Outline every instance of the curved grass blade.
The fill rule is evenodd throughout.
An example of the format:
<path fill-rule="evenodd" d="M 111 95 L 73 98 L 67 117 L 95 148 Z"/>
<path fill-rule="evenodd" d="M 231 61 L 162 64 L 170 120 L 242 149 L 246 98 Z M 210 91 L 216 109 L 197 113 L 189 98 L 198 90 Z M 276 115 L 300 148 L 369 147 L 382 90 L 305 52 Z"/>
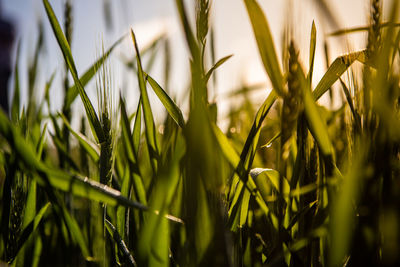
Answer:
<path fill-rule="evenodd" d="M 281 69 L 278 60 L 268 22 L 261 8 L 258 3 L 254 0 L 244 0 L 252 25 L 252 26 L 257 43 L 260 55 L 265 69 L 269 77 L 274 88 L 279 95 L 282 95 L 283 91 L 283 77 Z"/>
<path fill-rule="evenodd" d="M 288 195 L 290 191 L 290 186 L 286 178 L 283 177 L 275 170 L 267 168 L 255 168 L 250 171 L 250 175 L 257 184 L 256 178 L 257 180 L 258 176 L 264 173 L 268 178 L 271 183 L 277 192 L 278 192 L 283 196 L 284 195 Z M 283 192 L 279 192 L 279 179 L 283 179 Z"/>
<path fill-rule="evenodd" d="M 149 83 L 160 100 L 170 115 L 178 125 L 182 128 L 185 126 L 185 122 L 181 111 L 179 108 L 163 89 L 161 87 L 151 76 L 145 73 L 144 72 L 145 78 Z"/>
<path fill-rule="evenodd" d="M 137 265 L 133 257 L 122 238 L 121 237 L 118 233 L 117 229 L 115 227 L 109 220 L 105 219 L 105 225 L 109 233 L 113 238 L 117 245 L 119 250 L 122 254 L 123 255 L 125 260 L 124 262 L 124 266 L 137 266 Z"/>
<path fill-rule="evenodd" d="M 88 83 L 94 76 L 100 68 L 101 66 L 107 59 L 116 46 L 122 42 L 122 40 L 127 36 L 125 33 L 125 35 L 121 37 L 104 53 L 102 57 L 101 57 L 89 67 L 86 71 L 80 78 L 80 82 L 83 87 L 85 87 Z M 69 107 L 73 102 L 78 95 L 79 93 L 78 87 L 75 83 L 75 85 L 71 86 L 68 91 L 66 96 L 65 103 L 66 107 Z"/>
<path fill-rule="evenodd" d="M 157 159 L 159 158 L 158 153 L 159 155 L 156 137 L 156 131 L 152 112 L 147 92 L 144 72 L 143 72 L 141 60 L 138 47 L 136 40 L 135 35 L 131 28 L 131 35 L 134 46 L 136 53 L 137 64 L 138 70 L 138 77 L 139 85 L 142 101 L 142 106 L 146 129 L 145 133 L 146 135 L 149 150 L 153 169 L 155 172 L 157 168 Z"/>
<path fill-rule="evenodd" d="M 71 52 L 69 45 L 63 33 L 58 21 L 50 4 L 47 0 L 43 0 L 46 12 L 56 38 L 64 57 L 64 59 L 71 73 L 80 95 L 85 108 L 86 114 L 88 118 L 93 134 L 97 142 L 102 143 L 104 140 L 104 134 L 98 117 L 87 95 L 79 78 Z"/>
<path fill-rule="evenodd" d="M 69 130 L 77 139 L 79 143 L 82 147 L 93 160 L 95 163 L 99 161 L 100 153 L 99 148 L 84 136 L 84 135 L 73 130 L 66 117 L 61 113 L 59 113 L 59 115 L 62 119 L 65 125 Z"/>
<path fill-rule="evenodd" d="M 219 60 L 214 65 L 206 74 L 205 79 L 206 83 L 208 82 L 213 72 L 220 66 L 225 63 L 228 59 L 232 57 L 234 55 L 229 55 L 225 57 L 224 57 Z"/>
<path fill-rule="evenodd" d="M 313 99 L 317 100 L 337 81 L 346 70 L 350 67 L 352 63 L 357 60 L 365 64 L 367 56 L 365 49 L 364 51 L 355 52 L 341 56 L 335 59 L 335 60 L 330 66 L 316 87 L 313 92 Z"/>

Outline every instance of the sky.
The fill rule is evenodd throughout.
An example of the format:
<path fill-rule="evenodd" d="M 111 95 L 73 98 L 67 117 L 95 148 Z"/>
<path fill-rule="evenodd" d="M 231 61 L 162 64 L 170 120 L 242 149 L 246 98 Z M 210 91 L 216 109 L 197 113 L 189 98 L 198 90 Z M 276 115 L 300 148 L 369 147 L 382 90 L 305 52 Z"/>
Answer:
<path fill-rule="evenodd" d="M 189 63 L 187 49 L 176 10 L 174 0 L 112 0 L 110 6 L 112 17 L 112 30 L 106 28 L 102 0 L 73 0 L 73 38 L 71 48 L 79 74 L 84 72 L 100 54 L 102 42 L 106 48 L 132 28 L 136 34 L 139 47 L 143 47 L 163 31 L 171 41 L 172 52 L 171 91 L 177 98 L 178 103 L 183 101 L 183 93 L 189 82 Z M 260 102 L 265 98 L 270 87 L 267 76 L 262 66 L 249 20 L 243 0 L 212 0 L 211 23 L 215 30 L 216 48 L 216 59 L 232 54 L 234 56 L 218 69 L 216 90 L 212 97 L 222 105 L 220 116 L 229 108 L 223 96 L 227 93 L 243 84 L 265 83 L 265 89 L 259 91 L 255 99 Z M 63 59 L 45 14 L 41 0 L 1 0 L 3 15 L 15 22 L 18 39 L 22 42 L 21 69 L 26 65 L 27 59 L 32 57 L 35 41 L 37 37 L 37 24 L 40 19 L 44 23 L 46 52 L 41 61 L 41 79 L 42 85 L 56 69 L 55 87 L 51 89 L 52 107 L 56 110 L 61 109 L 60 86 L 62 74 Z M 315 4 L 316 0 L 294 0 L 290 14 L 294 22 L 293 33 L 300 52 L 300 56 L 304 67 L 308 66 L 308 55 L 311 24 L 315 20 L 317 31 L 317 51 L 314 84 L 321 78 L 325 70 L 325 64 L 322 47 L 326 34 L 334 30 L 318 10 Z M 134 56 L 131 40 L 127 38 L 114 53 L 111 61 L 113 80 L 117 89 L 122 91 L 126 97 L 130 111 L 134 111 L 138 96 L 138 86 L 133 74 L 126 71 L 118 58 Z M 365 25 L 367 20 L 364 13 L 368 12 L 369 0 L 335 0 L 328 1 L 342 27 L 351 27 Z M 287 18 L 286 1 L 266 0 L 258 0 L 267 17 L 279 56 L 281 52 L 280 45 L 283 27 Z M 330 45 L 331 62 L 338 56 L 347 52 L 362 49 L 364 45 L 364 35 L 354 34 L 346 38 L 327 38 Z M 57 17 L 62 20 L 64 0 L 50 0 Z M 162 84 L 161 61 L 158 61 L 150 74 Z M 87 89 L 90 99 L 96 99 L 96 85 L 92 82 Z M 162 108 L 154 95 L 151 95 L 155 113 L 161 112 Z M 194 0 L 186 0 L 186 8 L 192 10 Z M 75 100 L 74 107 L 79 109 L 83 104 Z M 22 78 L 22 85 L 26 80 L 26 74 Z"/>

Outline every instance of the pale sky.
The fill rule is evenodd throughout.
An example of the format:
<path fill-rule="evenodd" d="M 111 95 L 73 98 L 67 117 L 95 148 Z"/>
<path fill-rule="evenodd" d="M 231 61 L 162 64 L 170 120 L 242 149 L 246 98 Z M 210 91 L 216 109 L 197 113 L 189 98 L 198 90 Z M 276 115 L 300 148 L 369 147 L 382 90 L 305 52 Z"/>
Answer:
<path fill-rule="evenodd" d="M 174 0 L 111 0 L 111 8 L 113 16 L 113 31 L 107 31 L 104 22 L 102 0 L 73 0 L 74 10 L 74 19 L 72 51 L 79 73 L 83 72 L 93 63 L 101 48 L 101 39 L 107 47 L 133 27 L 140 46 L 144 46 L 162 31 L 166 31 L 171 40 L 173 57 L 171 89 L 179 97 L 189 82 L 188 65 L 188 58 L 180 24 L 176 13 Z M 212 22 L 216 33 L 217 59 L 230 54 L 235 55 L 218 70 L 218 96 L 237 87 L 242 83 L 251 84 L 266 81 L 266 90 L 270 88 L 267 77 L 260 61 L 255 41 L 243 0 L 212 0 Z M 43 21 L 46 28 L 46 56 L 41 63 L 43 82 L 48 79 L 53 71 L 58 68 L 57 78 L 56 82 L 60 83 L 63 61 L 61 54 L 48 22 L 41 0 L 2 0 L 3 14 L 17 23 L 18 35 L 23 45 L 22 64 L 33 52 L 33 45 L 37 32 L 36 24 L 39 18 Z M 299 48 L 303 65 L 307 70 L 310 33 L 312 20 L 315 20 L 317 31 L 317 54 L 314 78 L 314 84 L 321 78 L 325 70 L 325 64 L 322 52 L 324 34 L 332 30 L 318 11 L 313 0 L 294 0 L 293 8 L 294 28 L 294 35 Z M 134 56 L 131 40 L 127 38 L 125 43 L 121 44 L 113 55 L 112 71 L 116 88 L 122 88 L 132 111 L 137 101 L 137 85 L 133 75 L 125 72 L 121 64 L 116 63 L 121 55 Z M 338 14 L 337 18 L 343 27 L 350 27 L 366 25 L 365 15 L 368 10 L 369 0 L 334 0 L 328 1 L 334 11 Z M 279 57 L 281 53 L 280 44 L 282 31 L 287 15 L 284 8 L 287 1 L 269 0 L 259 0 L 269 22 Z M 329 38 L 328 41 L 331 45 L 331 62 L 338 56 L 349 51 L 362 49 L 364 44 L 362 34 L 354 34 L 345 39 Z M 57 110 L 61 108 L 60 85 L 56 83 L 52 89 L 53 108 Z M 62 0 L 49 0 L 58 18 L 62 19 Z M 162 83 L 161 64 L 156 65 L 152 75 Z M 95 90 L 93 82 L 87 89 L 91 98 L 96 98 Z M 161 110 L 156 100 L 153 100 L 155 112 Z M 192 7 L 194 0 L 186 0 L 188 10 Z M 267 91 L 261 91 L 259 102 L 267 95 Z M 78 99 L 74 105 L 83 106 Z M 223 105 L 223 98 L 217 98 Z"/>

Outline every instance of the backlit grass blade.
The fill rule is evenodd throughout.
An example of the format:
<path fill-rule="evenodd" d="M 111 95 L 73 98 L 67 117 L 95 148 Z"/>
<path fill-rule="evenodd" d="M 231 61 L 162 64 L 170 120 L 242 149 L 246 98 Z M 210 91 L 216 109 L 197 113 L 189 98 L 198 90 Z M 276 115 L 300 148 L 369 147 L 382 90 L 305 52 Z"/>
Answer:
<path fill-rule="evenodd" d="M 251 178 L 252 177 L 255 181 L 257 185 L 257 179 L 261 178 L 257 178 L 262 174 L 266 174 L 270 182 L 273 186 L 282 196 L 287 195 L 289 194 L 290 190 L 290 186 L 286 178 L 281 176 L 280 175 L 276 170 L 265 168 L 255 168 L 250 171 Z M 283 181 L 283 192 L 279 192 L 279 180 L 282 179 Z"/>
<path fill-rule="evenodd" d="M 134 46 L 136 53 L 137 64 L 138 70 L 138 78 L 140 91 L 142 102 L 143 113 L 145 122 L 146 130 L 145 132 L 149 150 L 150 155 L 152 164 L 154 171 L 157 169 L 158 149 L 156 137 L 156 131 L 155 127 L 154 120 L 150 104 L 146 87 L 145 78 L 144 72 L 143 72 L 141 60 L 139 51 L 135 36 L 133 31 L 131 28 L 131 35 Z"/>
<path fill-rule="evenodd" d="M 216 62 L 212 68 L 206 73 L 206 77 L 205 78 L 206 82 L 208 82 L 211 76 L 216 69 L 223 64 L 230 58 L 234 55 L 229 55 L 227 56 L 222 58 Z"/>
<path fill-rule="evenodd" d="M 139 100 L 136 113 L 134 125 L 132 134 L 133 136 L 133 142 L 134 152 L 137 159 L 140 143 L 141 131 L 141 127 L 142 109 L 142 99 L 140 96 Z"/>
<path fill-rule="evenodd" d="M 322 119 L 316 103 L 311 95 L 310 91 L 303 87 L 303 97 L 305 113 L 307 118 L 308 124 L 310 131 L 316 140 L 321 151 L 323 155 L 328 156 L 332 155 L 333 149 L 328 133 L 327 125 Z"/>
<path fill-rule="evenodd" d="M 89 67 L 86 71 L 80 78 L 80 82 L 83 87 L 85 87 L 88 83 L 94 76 L 100 68 L 102 65 L 107 59 L 116 46 L 121 43 L 126 36 L 127 35 L 125 35 L 120 38 L 104 53 L 102 57 L 101 57 Z M 65 101 L 65 105 L 68 107 L 72 104 L 76 97 L 79 93 L 78 87 L 76 84 L 72 86 L 68 90 Z"/>
<path fill-rule="evenodd" d="M 311 35 L 310 42 L 310 47 L 309 66 L 309 71 L 307 77 L 309 84 L 312 84 L 312 77 L 313 73 L 315 56 L 316 42 L 316 29 L 314 21 L 312 23 Z"/>
<path fill-rule="evenodd" d="M 145 77 L 164 106 L 170 115 L 178 125 L 182 128 L 184 127 L 185 123 L 181 110 L 179 108 L 163 89 L 161 87 L 151 76 L 145 73 Z"/>
<path fill-rule="evenodd" d="M 256 116 L 253 122 L 252 128 L 251 128 L 240 156 L 240 161 L 236 169 L 237 172 L 245 184 L 247 181 L 249 169 L 251 166 L 254 157 L 259 136 L 261 127 L 264 120 L 270 109 L 277 98 L 275 91 L 271 91 L 269 95 L 257 112 Z"/>
<path fill-rule="evenodd" d="M 360 27 L 348 28 L 335 31 L 328 34 L 330 36 L 338 36 L 347 34 L 360 32 L 364 31 L 368 31 L 370 28 L 370 26 L 362 26 Z M 400 25 L 400 23 L 387 22 L 385 23 L 381 23 L 383 24 L 379 25 L 381 28 L 390 26 L 395 27 L 399 27 Z"/>
<path fill-rule="evenodd" d="M 365 64 L 367 58 L 366 51 L 361 51 L 359 52 L 355 52 L 345 55 L 339 57 L 333 62 L 316 87 L 313 92 L 313 99 L 317 100 L 330 88 L 353 63 L 357 60 Z"/>
<path fill-rule="evenodd" d="M 274 88 L 280 96 L 283 92 L 283 77 L 280 65 L 279 64 L 274 44 L 268 22 L 261 8 L 258 3 L 254 0 L 244 0 L 252 26 L 257 43 L 260 55 L 265 69 L 269 77 Z"/>
<path fill-rule="evenodd" d="M 20 82 L 19 69 L 19 65 L 20 46 L 21 46 L 20 42 L 18 42 L 17 51 L 15 62 L 14 73 L 14 94 L 11 107 L 11 117 L 14 122 L 18 120 L 19 116 L 20 108 L 20 85 L 19 80 Z"/>
<path fill-rule="evenodd" d="M 176 4 L 179 14 L 182 26 L 183 26 L 184 31 L 185 35 L 193 60 L 197 60 L 200 56 L 198 52 L 199 50 L 198 45 L 197 43 L 189 22 L 186 12 L 184 2 L 183 0 L 175 0 Z"/>
<path fill-rule="evenodd" d="M 73 130 L 71 126 L 65 117 L 62 113 L 59 113 L 59 115 L 62 119 L 65 125 L 69 130 L 72 134 L 72 135 L 76 137 L 79 143 L 89 156 L 92 158 L 94 162 L 98 162 L 100 153 L 98 146 L 94 144 L 89 140 L 82 134 Z"/>
<path fill-rule="evenodd" d="M 69 45 L 63 33 L 58 21 L 50 4 L 47 0 L 43 0 L 44 6 L 55 36 L 62 52 L 65 60 L 74 80 L 75 84 L 77 87 L 83 103 L 85 108 L 86 113 L 94 136 L 97 142 L 102 143 L 104 140 L 104 134 L 100 122 L 91 102 L 90 101 L 79 79 L 78 75 Z"/>

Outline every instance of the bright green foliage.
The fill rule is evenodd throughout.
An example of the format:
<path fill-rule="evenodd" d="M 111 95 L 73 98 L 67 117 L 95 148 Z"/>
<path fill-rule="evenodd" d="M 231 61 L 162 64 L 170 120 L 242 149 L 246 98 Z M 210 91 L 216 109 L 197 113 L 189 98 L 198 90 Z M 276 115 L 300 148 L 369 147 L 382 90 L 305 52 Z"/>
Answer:
<path fill-rule="evenodd" d="M 382 1 L 371 1 L 370 26 L 335 31 L 333 36 L 359 31 L 369 32 L 365 50 L 340 55 L 330 64 L 320 80 L 315 81 L 317 38 L 317 26 L 313 21 L 311 28 L 308 63 L 300 62 L 299 51 L 293 37 L 287 34 L 288 39 L 282 50 L 287 51 L 287 57 L 280 63 L 267 18 L 257 0 L 243 0 L 255 38 L 261 60 L 273 89 L 264 93 L 264 103 L 253 103 L 248 95 L 260 85 L 244 86 L 226 96 L 242 103 L 222 119 L 217 116 L 219 103 L 209 102 L 209 80 L 214 80 L 218 70 L 228 64 L 229 55 L 217 60 L 210 13 L 213 1 L 195 0 L 195 21 L 191 18 L 183 0 L 175 0 L 176 6 L 190 55 L 190 70 L 187 105 L 189 109 L 182 109 L 168 83 L 171 59 L 169 48 L 175 42 L 162 34 L 140 52 L 134 32 L 130 30 L 135 58 L 122 63 L 137 76 L 138 98 L 130 102 L 120 94 L 118 107 L 111 107 L 113 85 L 107 69 L 107 60 L 124 37 L 118 40 L 79 77 L 70 48 L 73 0 L 65 2 L 65 35 L 48 0 L 43 0 L 44 9 L 75 85 L 71 86 L 67 78 L 63 84 L 66 93 L 62 111 L 51 112 L 49 91 L 61 89 L 53 82 L 57 70 L 46 78 L 44 98 L 37 104 L 34 96 L 43 45 L 43 30 L 41 25 L 33 59 L 24 71 L 19 44 L 14 74 L 14 93 L 10 117 L 0 110 L 0 260 L 15 266 L 313 266 L 400 266 L 400 230 L 400 103 L 400 56 L 399 3 L 393 0 L 389 16 L 382 16 Z M 80 130 L 74 129 L 69 112 L 71 105 L 79 93 L 85 110 Z M 96 75 L 100 89 L 99 110 L 95 110 L 84 88 Z M 317 102 L 327 91 L 337 90 L 344 95 L 335 100 L 341 108 L 332 111 Z M 26 104 L 21 103 L 20 75 L 27 70 L 30 101 Z M 165 117 L 155 117 L 148 92 L 151 88 L 165 109 Z M 152 67 L 158 57 L 165 59 L 164 83 L 153 78 Z M 325 1 L 317 1 L 324 15 L 335 25 L 335 18 Z M 347 71 L 353 79 L 349 83 L 343 77 Z M 219 127 L 223 122 L 229 124 L 226 130 Z M 91 133 L 86 132 L 87 122 L 91 127 Z M 362 75 L 354 75 L 358 67 Z M 163 51 L 155 49 L 162 44 Z"/>

